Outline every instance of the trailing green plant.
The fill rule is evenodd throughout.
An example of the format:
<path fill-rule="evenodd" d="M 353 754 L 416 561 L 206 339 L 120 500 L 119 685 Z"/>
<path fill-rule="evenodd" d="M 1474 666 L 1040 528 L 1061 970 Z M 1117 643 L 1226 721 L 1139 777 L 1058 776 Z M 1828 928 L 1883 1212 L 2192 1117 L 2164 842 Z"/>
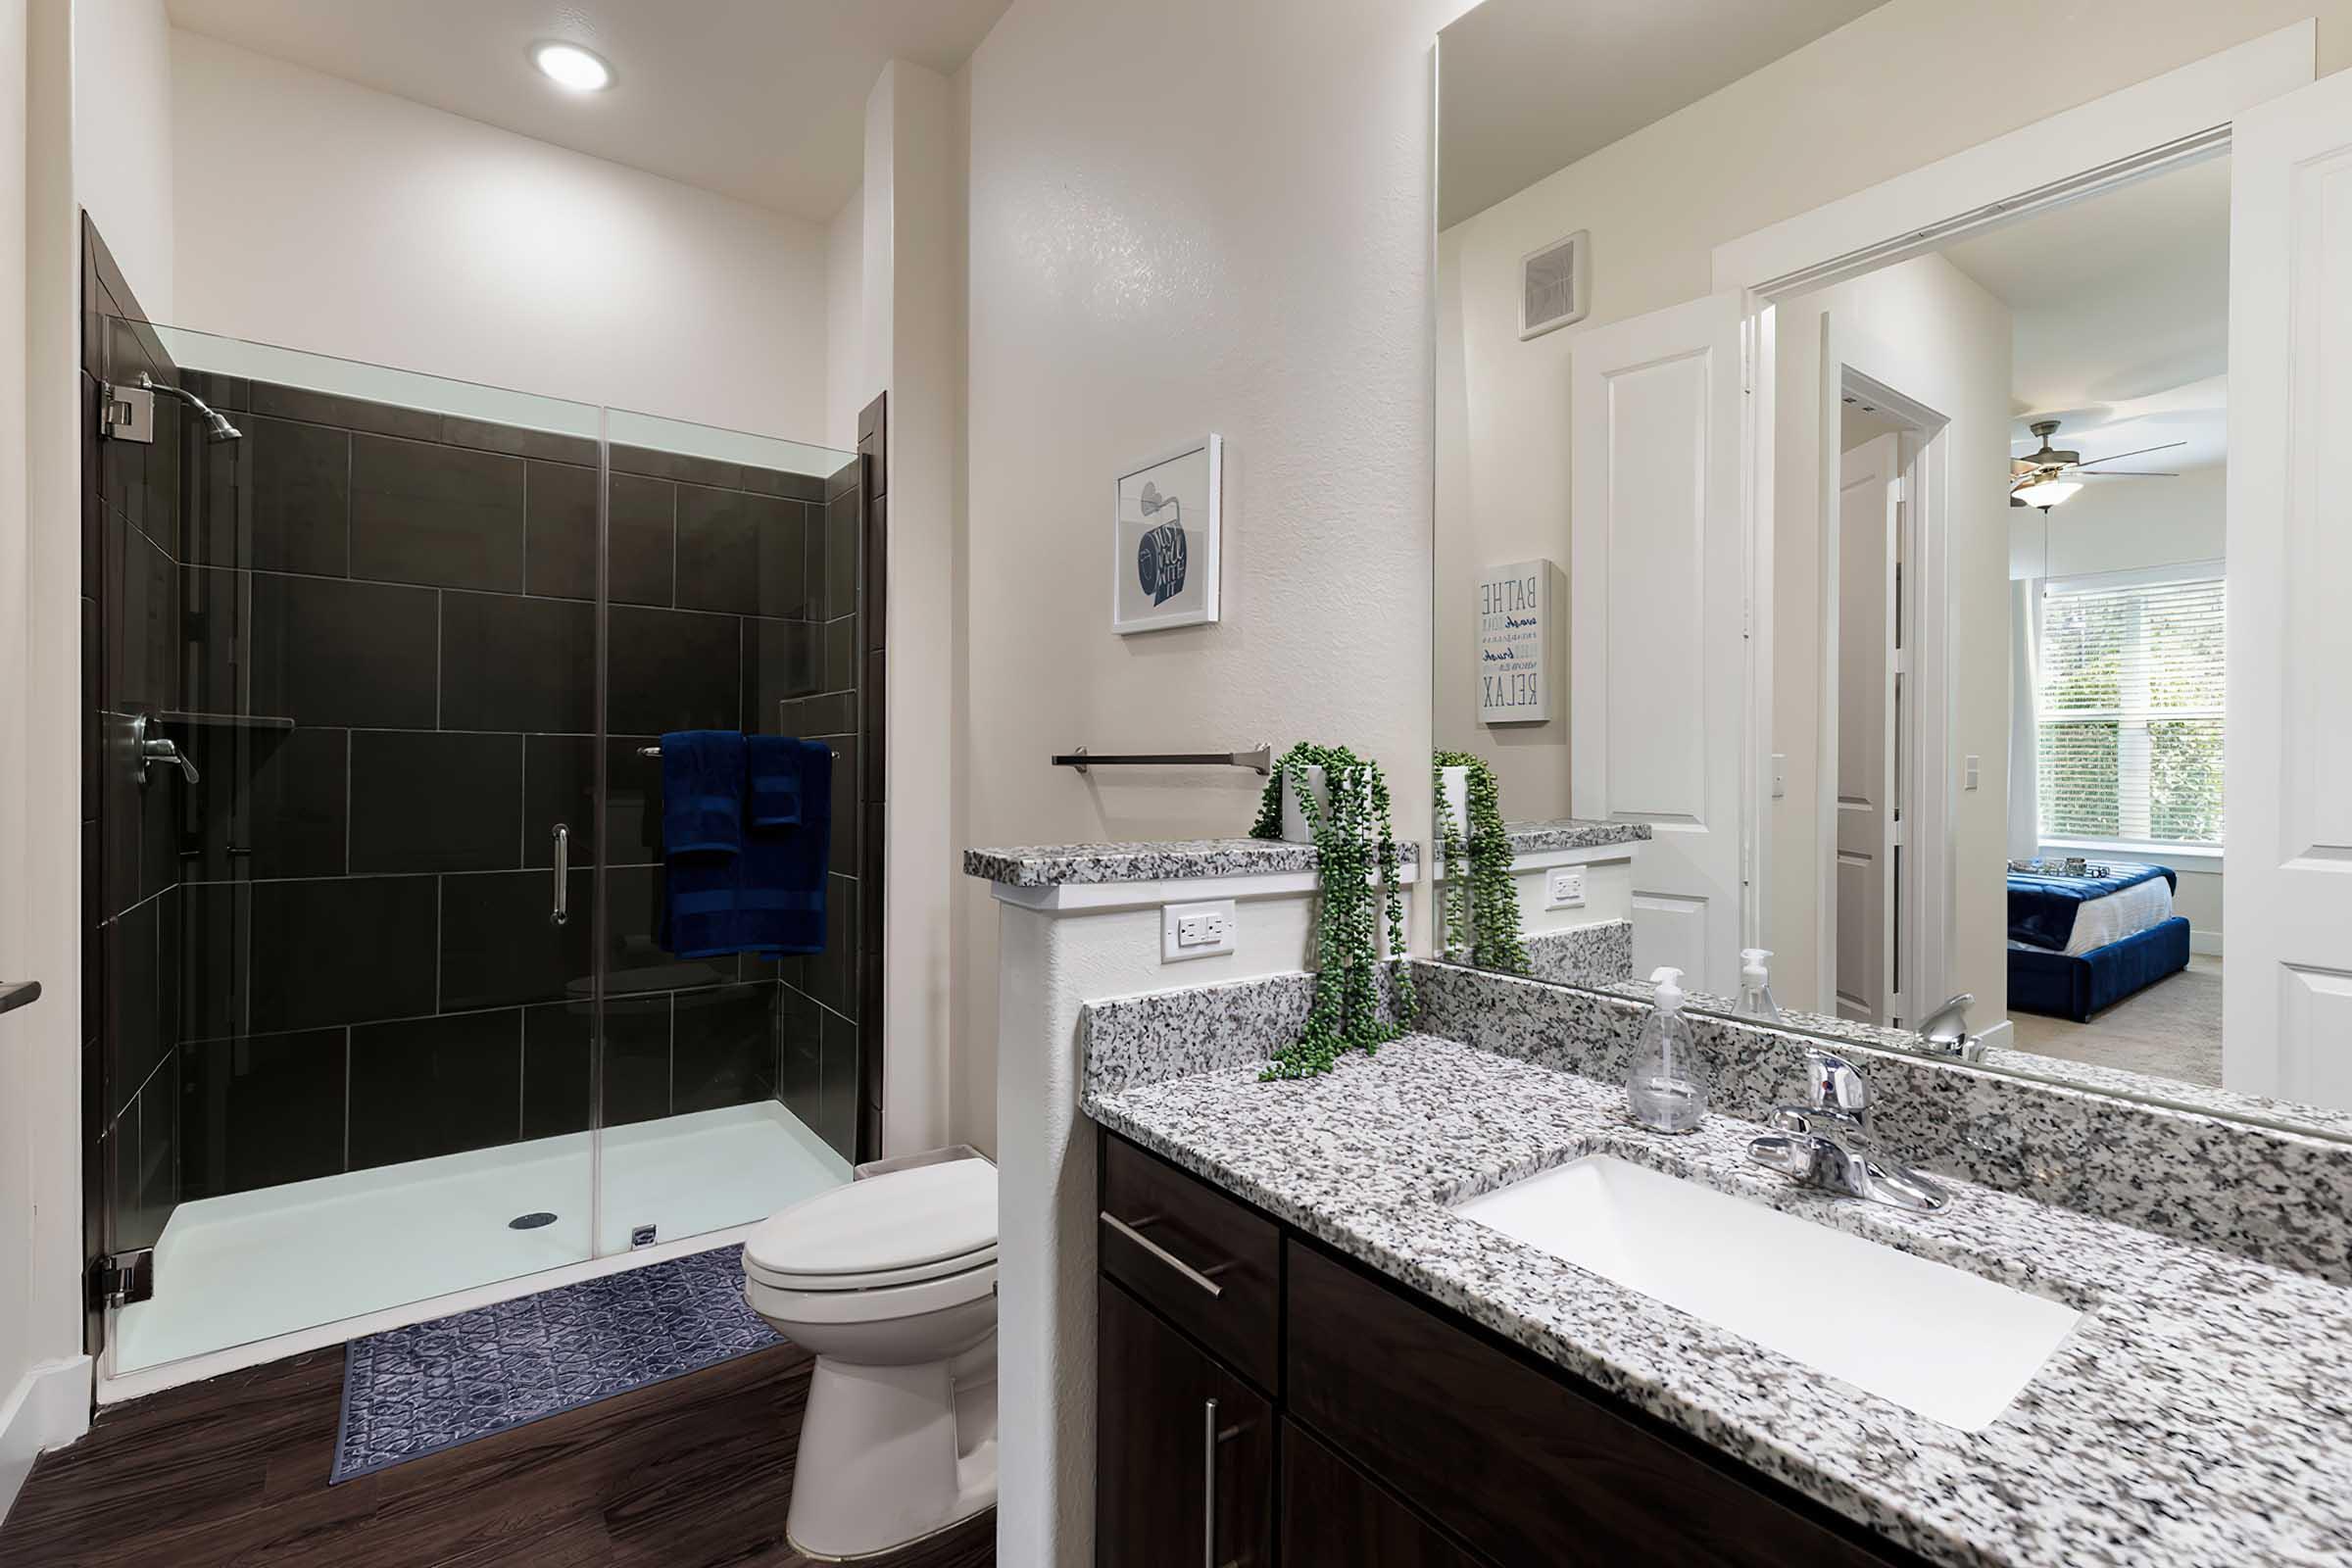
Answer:
<path fill-rule="evenodd" d="M 1404 954 L 1403 909 L 1388 785 L 1378 763 L 1357 758 L 1348 748 L 1300 743 L 1284 754 L 1273 769 L 1250 835 L 1264 840 L 1281 837 L 1285 783 L 1298 802 L 1317 854 L 1321 897 L 1316 928 L 1318 965 L 1309 1015 L 1299 1038 L 1277 1054 L 1260 1076 L 1264 1080 L 1295 1079 L 1329 1072 L 1347 1051 L 1370 1054 L 1400 1031 L 1382 1016 L 1379 994 L 1378 923 L 1384 898 L 1389 951 Z M 1409 973 L 1401 964 L 1395 970 L 1393 988 L 1396 1017 L 1411 1018 L 1417 1005 Z M 1306 787 L 1309 767 L 1322 767 L 1328 788 L 1328 807 Z"/>
<path fill-rule="evenodd" d="M 1439 844 L 1446 873 L 1442 914 L 1444 949 L 1449 957 L 1468 954 L 1481 967 L 1526 974 L 1530 961 L 1520 935 L 1520 912 L 1511 874 L 1512 855 L 1499 810 L 1498 788 L 1491 764 L 1471 753 L 1441 751 L 1433 753 L 1433 784 Z M 1443 769 L 1455 766 L 1466 768 L 1466 825 L 1453 822 L 1443 785 Z"/>

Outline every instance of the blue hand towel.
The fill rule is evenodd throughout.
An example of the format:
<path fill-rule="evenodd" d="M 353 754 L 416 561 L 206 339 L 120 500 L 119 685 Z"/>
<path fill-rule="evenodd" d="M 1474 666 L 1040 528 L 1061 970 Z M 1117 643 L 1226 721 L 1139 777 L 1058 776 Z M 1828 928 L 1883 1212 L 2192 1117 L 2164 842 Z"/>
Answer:
<path fill-rule="evenodd" d="M 679 957 L 714 956 L 742 951 L 743 935 L 738 896 L 741 873 L 746 750 L 742 734 L 731 731 L 688 731 L 664 735 L 662 744 L 663 803 L 662 816 L 665 874 L 661 946 Z"/>
<path fill-rule="evenodd" d="M 662 738 L 662 830 L 665 856 L 702 853 L 733 854 L 740 849 L 743 831 L 746 773 L 746 738 L 736 731 L 699 730 L 667 733 Z"/>
<path fill-rule="evenodd" d="M 797 820 L 787 825 L 751 825 L 744 834 L 737 898 L 745 951 L 767 956 L 821 953 L 825 947 L 826 885 L 829 866 L 832 764 L 831 750 L 822 743 L 780 737 L 752 737 L 750 747 L 752 770 L 793 779 L 798 801 Z"/>
<path fill-rule="evenodd" d="M 803 800 L 802 759 L 798 750 L 804 743 L 789 738 L 761 735 L 746 737 L 746 766 L 748 777 L 748 825 L 754 829 L 795 825 L 802 821 Z"/>

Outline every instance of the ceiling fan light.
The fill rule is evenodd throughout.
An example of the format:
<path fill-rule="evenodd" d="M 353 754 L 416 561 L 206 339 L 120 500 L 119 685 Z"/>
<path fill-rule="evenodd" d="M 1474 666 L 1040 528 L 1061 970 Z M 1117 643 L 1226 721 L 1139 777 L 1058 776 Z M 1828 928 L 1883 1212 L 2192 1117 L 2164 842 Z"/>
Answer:
<path fill-rule="evenodd" d="M 2014 498 L 2025 506 L 2047 509 L 2064 503 L 2082 488 L 2082 482 L 2052 478 L 2025 486 L 2013 492 Z"/>

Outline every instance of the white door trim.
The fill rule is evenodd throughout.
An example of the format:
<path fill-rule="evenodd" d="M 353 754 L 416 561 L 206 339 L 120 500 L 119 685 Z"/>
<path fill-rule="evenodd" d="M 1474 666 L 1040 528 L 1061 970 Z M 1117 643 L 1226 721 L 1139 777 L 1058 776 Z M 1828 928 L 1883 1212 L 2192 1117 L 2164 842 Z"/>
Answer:
<path fill-rule="evenodd" d="M 2009 220 L 2213 152 L 2226 144 L 2229 124 L 2237 114 L 2315 80 L 2316 22 L 2306 19 L 1717 246 L 1713 253 L 1713 289 L 1781 297 L 1948 243 L 1959 234 Z M 2055 176 L 2021 189 L 2020 171 L 2058 171 Z"/>

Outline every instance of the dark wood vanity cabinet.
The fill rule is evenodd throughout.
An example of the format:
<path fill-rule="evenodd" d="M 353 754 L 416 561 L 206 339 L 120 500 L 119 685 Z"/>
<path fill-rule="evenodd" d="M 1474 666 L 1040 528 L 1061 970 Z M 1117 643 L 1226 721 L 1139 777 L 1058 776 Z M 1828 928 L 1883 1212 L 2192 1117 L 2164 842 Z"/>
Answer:
<path fill-rule="evenodd" d="M 1654 1563 L 1682 1568 L 1913 1568 L 1922 1561 L 1801 1497 L 1112 1135 L 1103 1134 L 1098 1388 L 1097 1559 L 1102 1568 L 1520 1568 Z"/>

